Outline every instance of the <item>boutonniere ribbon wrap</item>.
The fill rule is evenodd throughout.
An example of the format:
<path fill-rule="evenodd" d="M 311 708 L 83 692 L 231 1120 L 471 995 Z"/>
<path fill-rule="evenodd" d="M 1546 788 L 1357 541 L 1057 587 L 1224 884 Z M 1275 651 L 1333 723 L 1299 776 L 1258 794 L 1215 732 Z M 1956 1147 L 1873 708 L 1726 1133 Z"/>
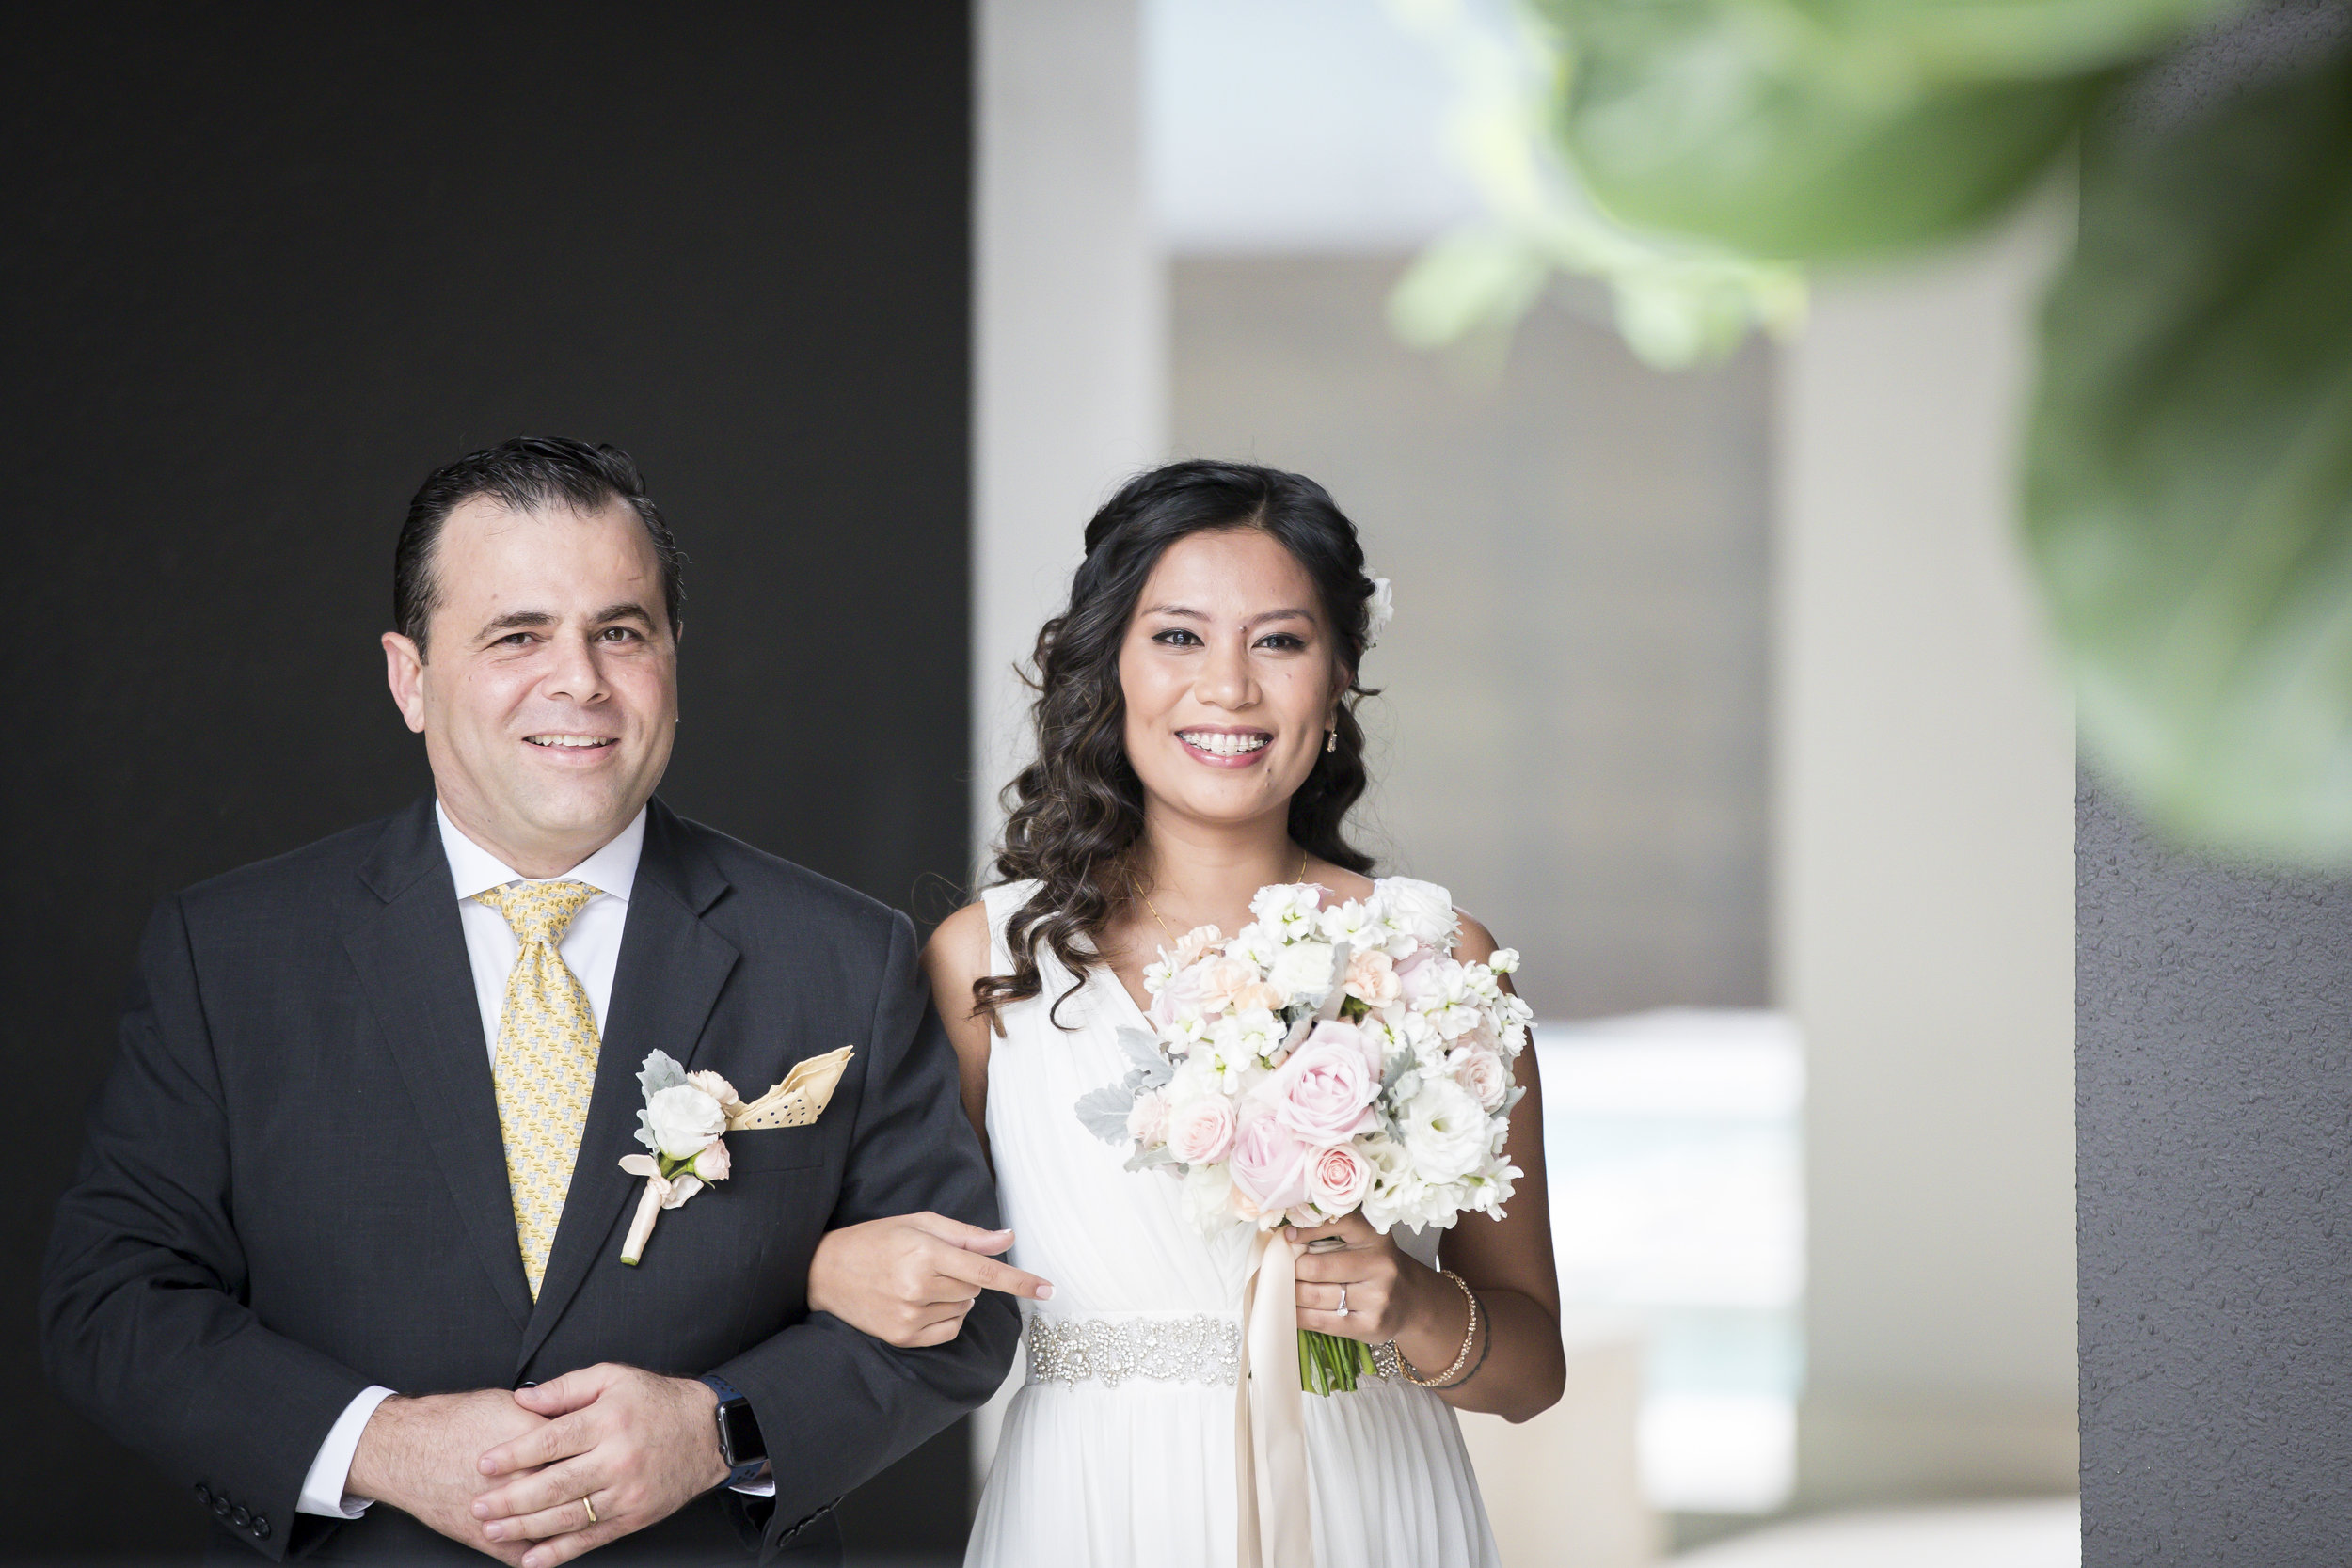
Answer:
<path fill-rule="evenodd" d="M 854 1050 L 847 1047 L 798 1062 L 783 1080 L 755 1101 L 746 1103 L 724 1077 L 712 1071 L 686 1072 L 681 1064 L 659 1050 L 648 1054 L 638 1078 L 645 1099 L 636 1137 L 651 1153 L 627 1155 L 618 1163 L 628 1174 L 644 1177 L 646 1184 L 620 1255 L 623 1264 L 637 1265 L 660 1211 L 678 1208 L 707 1185 L 728 1178 L 732 1160 L 723 1137 L 727 1132 L 810 1126 L 821 1116 Z"/>

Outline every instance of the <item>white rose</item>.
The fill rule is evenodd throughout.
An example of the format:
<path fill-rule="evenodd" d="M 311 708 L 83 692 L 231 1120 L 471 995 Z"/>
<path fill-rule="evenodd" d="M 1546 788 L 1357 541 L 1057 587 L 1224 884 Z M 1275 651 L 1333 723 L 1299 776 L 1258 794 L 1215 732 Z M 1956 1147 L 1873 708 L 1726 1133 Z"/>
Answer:
<path fill-rule="evenodd" d="M 646 1109 L 649 1126 L 660 1153 L 675 1161 L 692 1158 L 725 1132 L 725 1114 L 717 1099 L 701 1087 L 687 1083 L 660 1091 L 650 1098 Z"/>
<path fill-rule="evenodd" d="M 1436 884 L 1406 878 L 1383 879 L 1381 887 L 1389 919 L 1399 928 L 1422 942 L 1441 952 L 1452 950 L 1457 934 L 1456 918 L 1449 891 Z"/>
<path fill-rule="evenodd" d="M 1490 1134 L 1487 1116 L 1475 1096 L 1451 1078 L 1433 1074 L 1424 1078 L 1398 1118 L 1399 1134 L 1418 1176 L 1433 1183 L 1454 1181 L 1480 1168 L 1488 1158 Z"/>
<path fill-rule="evenodd" d="M 1302 1001 L 1319 1004 L 1329 990 L 1333 979 L 1334 947 L 1323 942 L 1300 942 L 1280 949 L 1267 974 L 1267 981 L 1294 1004 Z"/>

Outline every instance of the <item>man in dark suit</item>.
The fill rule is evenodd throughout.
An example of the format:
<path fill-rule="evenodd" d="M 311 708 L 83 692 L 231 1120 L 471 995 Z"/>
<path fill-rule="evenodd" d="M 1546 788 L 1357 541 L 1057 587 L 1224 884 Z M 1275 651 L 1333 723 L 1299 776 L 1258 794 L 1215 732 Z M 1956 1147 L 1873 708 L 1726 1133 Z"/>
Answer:
<path fill-rule="evenodd" d="M 827 1231 L 921 1211 L 993 1227 L 995 1199 L 904 915 L 672 814 L 654 799 L 677 718 L 678 552 L 631 463 L 614 449 L 525 439 L 459 461 L 433 476 L 414 502 L 396 554 L 396 630 L 383 638 L 394 699 L 428 746 L 437 799 L 164 900 L 147 932 L 115 1063 L 47 1255 L 42 1307 L 45 1355 L 62 1391 L 120 1440 L 151 1455 L 218 1518 L 216 1540 L 323 1561 L 441 1560 L 484 1553 L 542 1568 L 598 1547 L 616 1560 L 700 1563 L 838 1559 L 833 1507 L 848 1490 L 991 1395 L 1008 1369 L 1019 1320 L 1003 1295 L 950 1304 L 961 1332 L 931 1348 L 896 1349 L 810 1306 L 810 1260 Z M 637 1152 L 642 1064 L 656 1050 L 755 1099 L 803 1059 L 854 1048 L 829 1102 L 812 1124 L 726 1133 L 727 1175 L 660 1218 L 637 1267 L 619 1260 L 640 1184 L 618 1162 Z"/>

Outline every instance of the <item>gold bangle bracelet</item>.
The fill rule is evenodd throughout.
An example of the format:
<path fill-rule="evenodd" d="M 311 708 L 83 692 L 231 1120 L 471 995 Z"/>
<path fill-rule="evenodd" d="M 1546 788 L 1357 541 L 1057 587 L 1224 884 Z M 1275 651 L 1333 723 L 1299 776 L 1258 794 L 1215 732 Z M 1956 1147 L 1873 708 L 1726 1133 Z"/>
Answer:
<path fill-rule="evenodd" d="M 1469 1310 L 1469 1323 L 1460 1349 L 1452 1365 L 1434 1378 L 1423 1378 L 1391 1339 L 1386 1348 L 1393 1354 L 1400 1374 L 1415 1386 L 1435 1390 L 1449 1386 L 1467 1363 L 1475 1341 L 1481 1317 L 1478 1300 L 1465 1280 L 1456 1272 L 1441 1268 L 1440 1273 L 1463 1292 Z"/>

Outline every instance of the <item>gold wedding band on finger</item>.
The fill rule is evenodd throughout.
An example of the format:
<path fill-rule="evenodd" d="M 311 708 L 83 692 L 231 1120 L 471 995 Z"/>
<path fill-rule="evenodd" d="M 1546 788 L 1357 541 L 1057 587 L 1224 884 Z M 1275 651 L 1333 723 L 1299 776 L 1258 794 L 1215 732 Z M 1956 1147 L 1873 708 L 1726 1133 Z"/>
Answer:
<path fill-rule="evenodd" d="M 580 1500 L 586 1512 L 589 1524 L 593 1526 L 599 1522 L 589 1495 L 583 1495 Z"/>

